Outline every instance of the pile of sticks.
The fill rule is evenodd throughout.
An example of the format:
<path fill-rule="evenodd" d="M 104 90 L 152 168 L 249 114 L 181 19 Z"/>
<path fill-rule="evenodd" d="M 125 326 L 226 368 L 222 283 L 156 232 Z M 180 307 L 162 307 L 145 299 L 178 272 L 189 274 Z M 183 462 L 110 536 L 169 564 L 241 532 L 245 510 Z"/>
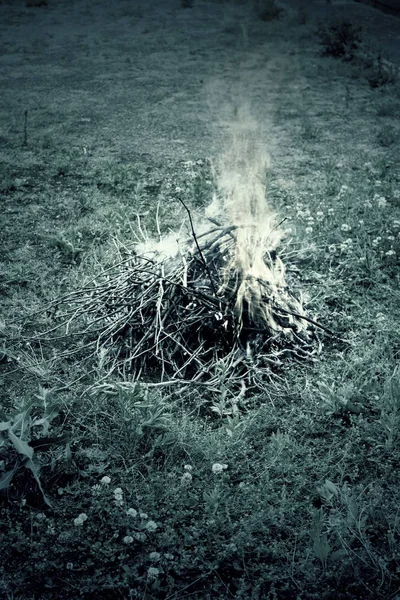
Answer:
<path fill-rule="evenodd" d="M 134 380 L 141 378 L 166 382 L 179 382 L 204 383 L 216 381 L 216 370 L 223 371 L 225 378 L 239 383 L 245 378 L 248 387 L 275 373 L 288 357 L 299 360 L 315 356 L 319 350 L 316 333 L 317 324 L 299 311 L 300 302 L 285 288 L 278 290 L 272 288 L 269 282 L 259 282 L 262 287 L 262 302 L 270 309 L 270 325 L 244 304 L 240 315 L 237 310 L 237 293 L 240 283 L 237 273 L 229 273 L 227 269 L 236 241 L 234 226 L 224 226 L 210 218 L 210 229 L 196 235 L 188 210 L 191 233 L 185 240 L 177 245 L 177 252 L 167 257 L 155 249 L 140 256 L 135 250 L 130 250 L 116 266 L 103 272 L 92 284 L 84 287 L 71 298 L 75 306 L 67 326 L 79 317 L 85 320 L 85 333 L 92 334 L 98 351 L 112 356 L 120 371 Z M 275 252 L 266 252 L 265 259 L 272 266 L 277 257 Z"/>

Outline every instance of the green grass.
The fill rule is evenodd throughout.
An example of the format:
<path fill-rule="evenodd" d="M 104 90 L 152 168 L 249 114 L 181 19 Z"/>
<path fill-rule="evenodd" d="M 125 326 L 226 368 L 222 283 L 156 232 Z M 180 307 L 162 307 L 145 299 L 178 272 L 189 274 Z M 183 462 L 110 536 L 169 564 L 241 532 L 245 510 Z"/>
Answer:
<path fill-rule="evenodd" d="M 57 308 L 44 308 L 115 262 L 118 248 L 131 245 L 138 212 L 150 235 L 156 235 L 155 204 L 160 200 L 160 220 L 167 232 L 183 217 L 182 207 L 171 202 L 171 192 L 178 186 L 192 210 L 201 212 L 210 199 L 214 185 L 209 160 L 196 158 L 188 163 L 168 161 L 159 164 L 148 157 L 99 156 L 95 151 L 70 150 L 67 143 L 22 147 L 10 143 L 7 162 L 2 163 L 1 198 L 6 225 L 4 232 L 3 316 L 0 323 L 3 400 L 0 415 L 0 472 L 16 471 L 0 496 L 2 527 L 0 573 L 0 596 L 12 600 L 156 598 L 310 600 L 394 599 L 400 586 L 400 525 L 398 496 L 400 451 L 399 290 L 400 220 L 400 182 L 394 159 L 399 150 L 399 136 L 391 136 L 398 103 L 391 89 L 367 90 L 374 109 L 362 115 L 370 135 L 368 149 L 357 150 L 336 132 L 338 143 L 346 146 L 348 161 L 338 160 L 323 121 L 302 108 L 289 130 L 294 144 L 306 149 L 307 159 L 292 161 L 289 186 L 276 165 L 270 168 L 267 196 L 286 221 L 287 238 L 280 252 L 287 266 L 289 284 L 303 291 L 309 312 L 336 333 L 336 337 L 322 336 L 323 350 L 317 363 L 285 364 L 274 385 L 265 384 L 265 391 L 240 399 L 238 411 L 222 372 L 220 390 L 211 394 L 193 385 L 183 390 L 142 383 L 132 385 L 113 372 L 110 356 L 87 349 L 85 337 L 76 341 L 57 330 L 42 339 L 38 334 L 54 327 Z M 348 97 L 343 109 L 350 125 L 359 117 L 359 108 Z M 347 83 L 347 64 L 339 75 Z M 14 440 L 13 433 L 35 451 Z M 285 105 L 276 118 L 284 120 Z"/>

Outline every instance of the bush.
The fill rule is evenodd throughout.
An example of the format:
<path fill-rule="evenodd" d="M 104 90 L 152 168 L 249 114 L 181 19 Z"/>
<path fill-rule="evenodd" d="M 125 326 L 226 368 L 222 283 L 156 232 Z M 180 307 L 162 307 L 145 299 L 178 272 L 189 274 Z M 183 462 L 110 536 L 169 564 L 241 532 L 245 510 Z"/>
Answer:
<path fill-rule="evenodd" d="M 320 42 L 323 47 L 323 54 L 332 56 L 336 58 L 341 58 L 345 60 L 352 60 L 355 55 L 355 51 L 359 48 L 361 41 L 361 28 L 354 26 L 351 22 L 345 21 L 339 21 L 328 27 L 320 26 L 317 32 Z"/>
<path fill-rule="evenodd" d="M 264 21 L 271 21 L 274 19 L 279 17 L 282 12 L 282 8 L 276 5 L 275 0 L 254 0 L 254 7 L 255 11 L 260 19 Z"/>

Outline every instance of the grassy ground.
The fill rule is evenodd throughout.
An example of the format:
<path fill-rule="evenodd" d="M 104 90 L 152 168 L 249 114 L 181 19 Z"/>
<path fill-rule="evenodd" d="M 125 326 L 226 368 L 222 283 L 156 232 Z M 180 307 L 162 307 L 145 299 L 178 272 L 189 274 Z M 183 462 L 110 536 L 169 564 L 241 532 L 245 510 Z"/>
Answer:
<path fill-rule="evenodd" d="M 311 314 L 338 335 L 324 338 L 324 347 L 317 363 L 285 364 L 276 384 L 242 399 L 242 411 L 235 413 L 223 372 L 219 392 L 208 396 L 197 387 L 180 389 L 124 385 L 111 371 L 106 355 L 92 352 L 86 337 L 71 340 L 61 329 L 42 339 L 37 334 L 52 328 L 58 315 L 45 307 L 59 296 L 72 291 L 117 260 L 117 248 L 131 245 L 138 212 L 150 233 L 155 234 L 155 205 L 161 200 L 160 220 L 167 231 L 184 213 L 171 199 L 171 190 L 179 187 L 195 213 L 210 201 L 214 184 L 208 156 L 186 155 L 187 160 L 114 147 L 108 152 L 104 140 L 96 144 L 97 125 L 85 134 L 89 122 L 79 114 L 80 134 L 69 112 L 64 128 L 50 127 L 51 110 L 28 111 L 25 140 L 22 101 L 17 112 L 8 95 L 2 100 L 3 146 L 0 187 L 3 228 L 2 261 L 2 380 L 4 392 L 0 422 L 1 515 L 0 596 L 8 599 L 137 598 L 208 598 L 325 600 L 395 598 L 400 589 L 399 514 L 400 411 L 399 326 L 400 187 L 398 122 L 400 97 L 397 81 L 371 87 L 370 77 L 383 67 L 365 59 L 346 62 L 320 55 L 314 24 L 304 10 L 280 16 L 280 22 L 255 22 L 256 42 L 266 26 L 272 56 L 260 72 L 273 84 L 268 111 L 272 165 L 267 175 L 267 196 L 287 225 L 287 239 L 281 250 L 291 282 L 302 289 Z M 241 30 L 231 13 L 223 24 L 222 47 L 229 55 Z M 249 70 L 259 60 L 249 35 Z M 263 92 L 261 77 L 248 92 L 256 98 Z M 273 45 L 279 41 L 279 53 L 273 56 Z M 81 135 L 89 143 L 74 143 Z M 102 61 L 112 60 L 105 49 Z"/>

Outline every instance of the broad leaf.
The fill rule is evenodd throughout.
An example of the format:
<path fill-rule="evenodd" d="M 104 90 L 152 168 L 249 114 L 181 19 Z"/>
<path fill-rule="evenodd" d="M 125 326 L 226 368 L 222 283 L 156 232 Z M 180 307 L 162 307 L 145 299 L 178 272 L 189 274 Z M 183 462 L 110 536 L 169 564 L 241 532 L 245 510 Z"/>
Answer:
<path fill-rule="evenodd" d="M 26 468 L 28 468 L 32 473 L 38 485 L 40 491 L 46 504 L 50 507 L 52 506 L 51 502 L 50 501 L 44 492 L 41 483 L 39 476 L 39 469 L 30 458 L 28 460 L 24 462 Z"/>
<path fill-rule="evenodd" d="M 11 471 L 7 471 L 1 474 L 0 477 L 0 490 L 8 488 L 13 478 L 13 477 L 17 470 L 17 466 L 15 466 Z"/>
<path fill-rule="evenodd" d="M 14 447 L 19 454 L 23 454 L 25 456 L 29 459 L 32 459 L 34 452 L 33 448 L 29 446 L 29 444 L 23 440 L 19 439 L 10 429 L 8 432 L 8 436 Z"/>

